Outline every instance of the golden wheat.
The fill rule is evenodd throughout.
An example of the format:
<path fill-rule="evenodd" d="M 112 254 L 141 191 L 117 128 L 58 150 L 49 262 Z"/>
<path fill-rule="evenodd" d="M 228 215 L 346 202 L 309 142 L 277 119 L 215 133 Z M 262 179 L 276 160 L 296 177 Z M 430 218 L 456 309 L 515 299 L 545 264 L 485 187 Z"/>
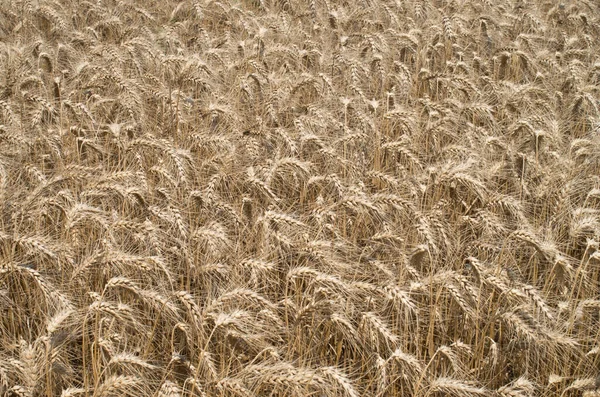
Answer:
<path fill-rule="evenodd" d="M 0 309 L 0 396 L 333 396 L 592 396 L 600 394 L 598 334 L 600 330 L 600 89 L 600 7 L 594 1 L 382 0 L 242 0 L 126 1 L 16 0 L 0 4 Z"/>

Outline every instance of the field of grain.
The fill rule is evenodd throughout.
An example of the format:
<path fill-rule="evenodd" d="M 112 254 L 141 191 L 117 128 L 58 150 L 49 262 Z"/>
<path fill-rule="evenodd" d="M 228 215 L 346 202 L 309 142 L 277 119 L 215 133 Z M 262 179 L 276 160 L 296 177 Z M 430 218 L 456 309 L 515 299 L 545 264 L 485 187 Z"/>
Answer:
<path fill-rule="evenodd" d="M 184 0 L 5 0 L 0 2 L 0 397 L 105 396 L 329 397 L 446 396 L 600 396 L 600 4 L 593 0 Z"/>

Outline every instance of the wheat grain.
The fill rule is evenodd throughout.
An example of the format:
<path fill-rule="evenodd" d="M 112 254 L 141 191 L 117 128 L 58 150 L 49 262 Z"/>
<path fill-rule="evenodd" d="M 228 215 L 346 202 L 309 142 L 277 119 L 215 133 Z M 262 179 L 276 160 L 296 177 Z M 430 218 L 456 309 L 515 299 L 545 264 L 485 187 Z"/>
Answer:
<path fill-rule="evenodd" d="M 366 2 L 268 0 L 121 3 L 26 0 L 1 5 L 0 97 L 0 395 L 46 396 L 59 395 L 344 395 L 387 396 L 596 394 L 599 257 L 600 126 L 597 4 L 589 1 L 549 4 L 543 0 L 454 2 L 370 0 Z"/>

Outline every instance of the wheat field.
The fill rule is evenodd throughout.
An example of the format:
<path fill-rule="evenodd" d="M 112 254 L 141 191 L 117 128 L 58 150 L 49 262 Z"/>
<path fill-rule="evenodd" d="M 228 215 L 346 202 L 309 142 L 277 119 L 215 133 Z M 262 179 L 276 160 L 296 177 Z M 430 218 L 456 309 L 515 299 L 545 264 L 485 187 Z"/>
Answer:
<path fill-rule="evenodd" d="M 0 396 L 304 397 L 469 396 L 600 396 L 600 4 L 594 0 L 161 0 L 2 0 L 0 8 Z"/>

